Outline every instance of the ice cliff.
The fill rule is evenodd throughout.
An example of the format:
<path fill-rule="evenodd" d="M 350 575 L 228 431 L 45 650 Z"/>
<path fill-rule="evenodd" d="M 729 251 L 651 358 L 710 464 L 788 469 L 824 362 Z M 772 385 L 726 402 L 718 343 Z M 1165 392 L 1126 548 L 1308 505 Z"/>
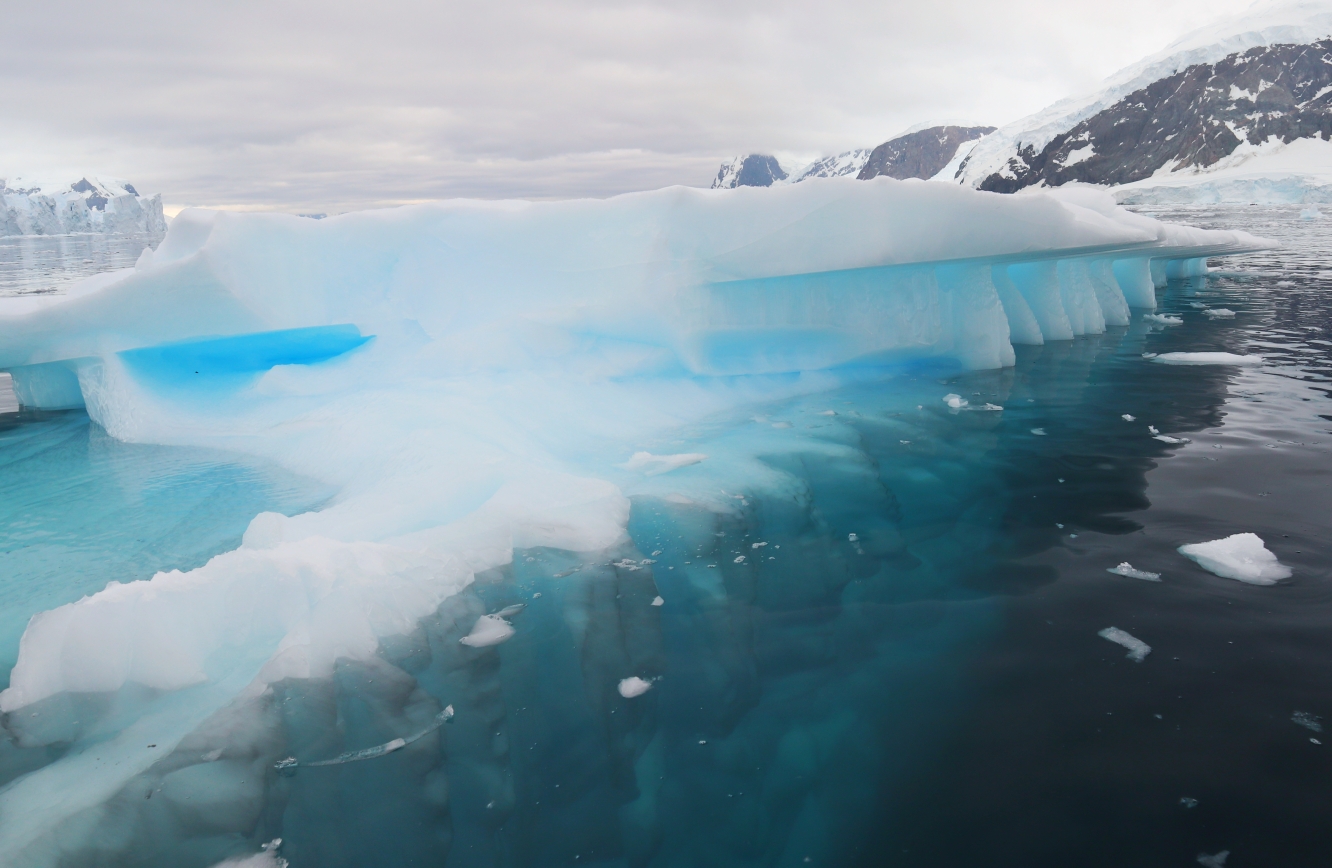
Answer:
<path fill-rule="evenodd" d="M 69 183 L 50 183 L 19 178 L 0 179 L 0 236 L 31 235 L 55 235 L 79 233 L 136 234 L 159 235 L 167 230 L 160 195 L 143 196 L 127 181 L 86 176 Z"/>
<path fill-rule="evenodd" d="M 0 308 L 0 362 L 27 407 L 83 407 L 110 435 L 130 441 L 211 446 L 254 454 L 326 483 L 339 493 L 325 510 L 291 517 L 265 512 L 251 522 L 241 546 L 196 569 L 118 585 L 31 619 L 0 707 L 15 749 L 40 753 L 43 764 L 0 789 L 0 864 L 35 866 L 87 864 L 93 853 L 122 853 L 153 834 L 169 808 L 174 836 L 252 835 L 279 751 L 285 711 L 276 685 L 323 683 L 352 668 L 373 675 L 397 729 L 418 732 L 441 712 L 404 671 L 379 660 L 385 647 L 413 648 L 423 620 L 484 571 L 509 563 L 516 547 L 602 553 L 624 544 L 630 497 L 667 497 L 723 512 L 734 507 L 733 491 L 772 483 L 758 438 L 721 462 L 672 447 L 683 427 L 752 414 L 753 405 L 925 363 L 953 370 L 1010 366 L 1014 344 L 1065 340 L 1129 323 L 1130 309 L 1154 307 L 1153 282 L 1205 270 L 1205 257 L 1264 247 L 1255 237 L 1169 225 L 1126 212 L 1095 191 L 998 195 L 938 183 L 840 178 L 765 189 L 705 190 L 675 188 L 608 199 L 544 203 L 455 201 L 310 221 L 288 216 L 184 211 L 134 269 L 93 279 L 64 297 L 9 299 Z M 484 612 L 459 609 L 442 629 L 468 634 Z"/>

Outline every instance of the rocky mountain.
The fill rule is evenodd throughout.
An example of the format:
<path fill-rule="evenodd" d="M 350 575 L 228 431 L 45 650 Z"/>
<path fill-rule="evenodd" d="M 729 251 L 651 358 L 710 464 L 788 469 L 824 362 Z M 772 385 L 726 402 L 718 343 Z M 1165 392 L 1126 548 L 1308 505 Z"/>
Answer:
<path fill-rule="evenodd" d="M 144 197 L 131 184 L 122 180 L 84 176 L 71 183 L 60 182 L 54 183 L 32 181 L 21 178 L 0 179 L 0 236 L 27 235 L 56 235 L 78 233 L 132 234 L 162 234 L 167 229 L 160 194 Z"/>
<path fill-rule="evenodd" d="M 776 183 L 797 183 L 808 179 L 852 176 L 862 180 L 883 175 L 899 179 L 912 178 L 931 179 L 956 159 L 961 148 L 995 129 L 991 127 L 970 127 L 943 125 L 912 131 L 889 140 L 873 149 L 857 149 L 819 159 L 788 175 L 773 156 L 754 154 L 737 157 L 723 164 L 713 184 L 712 188 L 732 188 L 740 186 L 770 186 Z"/>
<path fill-rule="evenodd" d="M 857 176 L 861 180 L 882 176 L 899 179 L 914 178 L 931 179 L 953 161 L 961 146 L 994 131 L 995 127 L 968 127 L 947 125 L 932 127 L 903 135 L 875 147 Z"/>
<path fill-rule="evenodd" d="M 716 178 L 712 184 L 712 189 L 723 188 L 728 189 L 743 186 L 767 187 L 777 182 L 784 181 L 789 177 L 774 157 L 767 155 L 751 154 L 736 157 L 722 165 Z"/>
<path fill-rule="evenodd" d="M 1013 192 L 1030 186 L 1057 186 L 1071 182 L 1176 188 L 1224 180 L 1233 195 L 1252 202 L 1262 186 L 1274 183 L 1296 196 L 1301 185 L 1280 182 L 1294 174 L 1321 176 L 1332 184 L 1332 3 L 1303 1 L 1256 6 L 1248 12 L 1186 36 L 1166 50 L 1119 73 L 1092 95 L 1064 101 L 1004 128 L 976 145 L 956 174 L 959 182 L 990 191 Z M 1210 195 L 1222 196 L 1216 182 Z"/>

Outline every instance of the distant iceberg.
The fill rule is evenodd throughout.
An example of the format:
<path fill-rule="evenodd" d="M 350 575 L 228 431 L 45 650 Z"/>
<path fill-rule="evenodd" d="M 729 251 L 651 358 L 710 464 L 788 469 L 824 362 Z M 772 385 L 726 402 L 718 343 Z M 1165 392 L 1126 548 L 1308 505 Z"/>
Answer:
<path fill-rule="evenodd" d="M 0 179 L 0 236 L 57 235 L 81 233 L 145 235 L 159 235 L 167 231 L 160 194 L 142 196 L 128 181 L 85 176 L 71 182 L 52 183 L 21 178 Z"/>

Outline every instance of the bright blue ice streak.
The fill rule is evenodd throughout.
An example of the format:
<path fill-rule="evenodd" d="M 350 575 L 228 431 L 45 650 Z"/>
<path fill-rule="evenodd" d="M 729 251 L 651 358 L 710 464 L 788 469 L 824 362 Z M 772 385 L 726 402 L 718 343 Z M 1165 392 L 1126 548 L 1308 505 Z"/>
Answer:
<path fill-rule="evenodd" d="M 325 361 L 365 345 L 373 336 L 363 336 L 355 325 L 344 324 L 283 330 L 217 338 L 176 342 L 120 352 L 119 356 L 138 378 L 160 385 L 177 386 L 198 384 L 200 377 L 225 380 L 246 379 L 280 365 L 308 365 Z"/>

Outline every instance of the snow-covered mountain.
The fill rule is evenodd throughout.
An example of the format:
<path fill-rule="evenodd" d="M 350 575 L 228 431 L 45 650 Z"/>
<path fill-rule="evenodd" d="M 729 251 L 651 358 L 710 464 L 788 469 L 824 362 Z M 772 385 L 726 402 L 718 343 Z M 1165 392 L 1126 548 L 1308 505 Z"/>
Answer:
<path fill-rule="evenodd" d="M 160 195 L 143 196 L 128 182 L 117 179 L 84 176 L 72 182 L 45 182 L 20 178 L 0 179 L 0 236 L 27 235 L 55 235 L 77 233 L 135 234 L 159 234 L 167 231 Z"/>
<path fill-rule="evenodd" d="M 818 159 L 794 171 L 787 172 L 773 156 L 756 154 L 738 156 L 722 165 L 711 187 L 766 186 L 782 183 L 797 183 L 811 178 L 856 177 L 862 180 L 882 175 L 902 179 L 909 178 L 932 179 L 958 157 L 963 148 L 996 128 L 953 125 L 937 125 L 910 130 L 871 149 L 857 149 Z M 946 177 L 952 179 L 952 171 Z"/>
<path fill-rule="evenodd" d="M 989 191 L 1012 192 L 1029 186 L 1058 186 L 1072 181 L 1121 186 L 1120 199 L 1133 201 L 1217 199 L 1301 201 L 1332 194 L 1332 1 L 1263 3 L 1244 13 L 1188 35 L 1161 52 L 1115 75 L 1095 94 L 1063 101 L 1006 127 L 980 141 L 959 168 L 958 182 Z"/>

